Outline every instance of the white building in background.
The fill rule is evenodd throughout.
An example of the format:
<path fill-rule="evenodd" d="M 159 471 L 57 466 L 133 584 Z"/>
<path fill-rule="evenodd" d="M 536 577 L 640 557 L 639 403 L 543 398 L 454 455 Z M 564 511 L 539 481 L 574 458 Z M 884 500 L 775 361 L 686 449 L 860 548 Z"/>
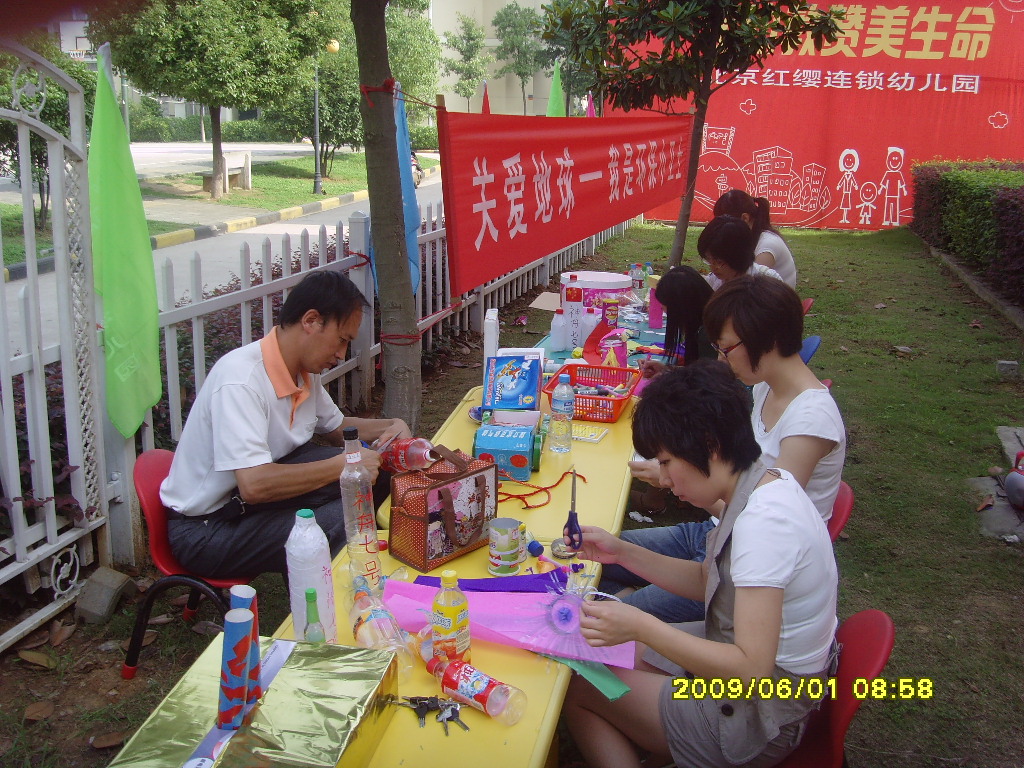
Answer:
<path fill-rule="evenodd" d="M 454 53 L 443 45 L 444 33 L 459 31 L 458 13 L 472 18 L 487 30 L 486 47 L 493 57 L 499 43 L 491 23 L 495 15 L 513 0 L 438 0 L 431 3 L 429 11 L 432 25 L 442 42 L 442 55 L 450 58 Z M 487 78 L 489 100 L 492 114 L 523 115 L 522 93 L 519 79 L 513 75 L 507 75 L 497 78 L 492 75 Z M 546 115 L 551 79 L 542 72 L 538 72 L 526 85 L 526 115 Z M 467 100 L 445 87 L 453 82 L 451 76 L 441 76 L 441 87 L 447 109 L 454 112 L 467 111 Z M 520 7 L 532 7 L 542 16 L 542 5 L 550 0 L 514 0 Z M 469 103 L 469 111 L 479 113 L 482 105 L 483 83 Z M 490 67 L 492 73 L 501 68 L 502 64 L 495 58 Z"/>

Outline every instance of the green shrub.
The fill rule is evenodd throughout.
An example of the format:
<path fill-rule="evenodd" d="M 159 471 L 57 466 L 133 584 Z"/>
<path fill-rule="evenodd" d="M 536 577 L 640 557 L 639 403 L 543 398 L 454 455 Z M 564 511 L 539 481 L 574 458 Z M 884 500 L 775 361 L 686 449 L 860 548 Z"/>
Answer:
<path fill-rule="evenodd" d="M 171 136 L 170 141 L 181 142 L 192 142 L 201 141 L 202 136 L 198 114 L 182 118 L 167 118 Z M 209 117 L 204 115 L 206 141 L 209 141 L 212 131 Z"/>
<path fill-rule="evenodd" d="M 412 150 L 416 151 L 437 150 L 439 145 L 438 141 L 437 126 L 419 125 L 417 126 L 410 126 L 410 139 Z"/>
<path fill-rule="evenodd" d="M 260 119 L 229 121 L 222 124 L 222 140 L 226 142 L 286 142 L 291 140 L 290 136 Z"/>
<path fill-rule="evenodd" d="M 995 196 L 1002 189 L 1024 187 L 1024 172 L 999 170 L 955 170 L 942 175 L 942 182 L 944 198 L 942 209 L 942 229 L 943 239 L 950 251 L 974 266 L 987 267 L 998 255 L 998 229 L 991 205 Z"/>
<path fill-rule="evenodd" d="M 986 274 L 990 282 L 1000 292 L 1019 303 L 1020 297 L 1024 296 L 1024 187 L 999 189 L 995 194 L 992 204 L 993 215 L 997 226 L 997 255 Z"/>

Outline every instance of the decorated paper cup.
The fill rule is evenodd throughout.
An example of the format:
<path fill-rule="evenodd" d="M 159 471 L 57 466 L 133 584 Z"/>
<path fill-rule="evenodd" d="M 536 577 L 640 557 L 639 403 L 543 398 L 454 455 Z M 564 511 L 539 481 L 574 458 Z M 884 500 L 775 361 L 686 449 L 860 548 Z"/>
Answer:
<path fill-rule="evenodd" d="M 489 560 L 488 569 L 491 574 L 496 576 L 515 575 L 519 574 L 520 552 L 520 521 L 512 518 L 497 518 L 489 521 Z"/>

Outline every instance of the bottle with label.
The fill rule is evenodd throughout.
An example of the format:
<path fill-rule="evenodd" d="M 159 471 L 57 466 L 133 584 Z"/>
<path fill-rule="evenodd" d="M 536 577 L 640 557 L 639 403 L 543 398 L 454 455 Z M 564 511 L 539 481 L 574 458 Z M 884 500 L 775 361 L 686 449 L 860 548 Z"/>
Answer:
<path fill-rule="evenodd" d="M 628 273 L 631 280 L 631 284 L 632 290 L 637 297 L 642 298 L 645 285 L 646 276 L 641 265 L 637 263 L 630 266 Z"/>
<path fill-rule="evenodd" d="M 433 443 L 423 438 L 393 439 L 380 453 L 381 457 L 380 469 L 392 473 L 415 470 L 424 469 L 432 464 L 440 458 L 433 450 Z"/>
<path fill-rule="evenodd" d="M 565 299 L 562 307 L 565 311 L 568 334 L 568 342 L 567 349 L 574 349 L 583 345 L 582 331 L 583 301 L 583 288 L 578 284 L 577 274 L 569 275 L 569 280 L 565 290 Z"/>
<path fill-rule="evenodd" d="M 519 721 L 525 711 L 527 700 L 526 694 L 522 690 L 499 681 L 487 675 L 466 662 L 449 660 L 436 656 L 427 661 L 427 671 L 435 676 L 440 683 L 443 693 L 455 700 L 479 710 L 507 725 L 513 725 Z"/>
<path fill-rule="evenodd" d="M 471 655 L 470 628 L 468 604 L 466 596 L 458 586 L 456 570 L 444 570 L 441 576 L 441 587 L 435 595 L 431 617 L 433 652 L 435 656 L 442 656 L 448 659 L 469 662 Z"/>
<path fill-rule="evenodd" d="M 378 554 L 379 550 L 374 506 L 369 472 L 361 463 L 361 445 L 356 427 L 348 427 L 344 429 L 346 465 L 339 478 L 343 508 L 350 573 L 353 579 L 363 576 L 374 595 L 379 595 L 383 587 L 382 578 L 383 573 Z"/>
<path fill-rule="evenodd" d="M 551 416 L 548 434 L 549 447 L 552 452 L 559 453 L 567 453 L 571 451 L 572 445 L 572 422 L 575 406 L 575 394 L 571 384 L 569 374 L 564 373 L 559 375 L 559 382 L 552 393 L 551 404 Z"/>
<path fill-rule="evenodd" d="M 306 608 L 306 621 L 303 633 L 303 639 L 308 642 L 317 643 L 322 643 L 326 641 L 325 629 L 320 620 L 317 604 L 317 590 L 311 587 L 307 589 L 305 594 Z"/>
<path fill-rule="evenodd" d="M 567 322 L 564 309 L 559 308 L 554 313 L 550 329 L 549 346 L 550 351 L 555 352 L 563 351 L 569 348 L 568 329 Z"/>
<path fill-rule="evenodd" d="M 396 619 L 379 598 L 373 596 L 369 590 L 366 580 L 360 577 L 354 583 L 353 604 L 349 614 L 355 644 L 360 647 L 391 651 L 395 653 L 400 681 L 405 680 L 413 668 L 413 655 L 410 645 L 410 638 L 398 624 Z"/>
<path fill-rule="evenodd" d="M 304 509 L 296 513 L 295 522 L 285 545 L 290 604 L 296 636 L 300 636 L 306 625 L 306 591 L 312 587 L 316 592 L 318 603 L 318 616 L 322 624 L 327 642 L 337 642 L 337 628 L 335 619 L 333 581 L 330 551 L 327 537 L 317 523 L 312 510 Z"/>

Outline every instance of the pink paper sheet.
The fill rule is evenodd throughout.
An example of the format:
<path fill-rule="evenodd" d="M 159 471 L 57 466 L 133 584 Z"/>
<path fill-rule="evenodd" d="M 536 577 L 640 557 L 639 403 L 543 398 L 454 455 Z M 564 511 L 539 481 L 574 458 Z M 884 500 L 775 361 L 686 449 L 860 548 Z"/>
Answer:
<path fill-rule="evenodd" d="M 484 592 L 467 592 L 472 638 L 508 645 L 542 653 L 602 663 L 632 669 L 634 665 L 635 644 L 631 642 L 609 647 L 590 647 L 577 631 L 568 635 L 554 629 L 548 617 L 549 605 L 555 596 L 535 593 Z M 388 579 L 384 593 L 384 601 L 402 628 L 411 632 L 417 632 L 428 623 L 428 618 L 436 588 Z"/>

